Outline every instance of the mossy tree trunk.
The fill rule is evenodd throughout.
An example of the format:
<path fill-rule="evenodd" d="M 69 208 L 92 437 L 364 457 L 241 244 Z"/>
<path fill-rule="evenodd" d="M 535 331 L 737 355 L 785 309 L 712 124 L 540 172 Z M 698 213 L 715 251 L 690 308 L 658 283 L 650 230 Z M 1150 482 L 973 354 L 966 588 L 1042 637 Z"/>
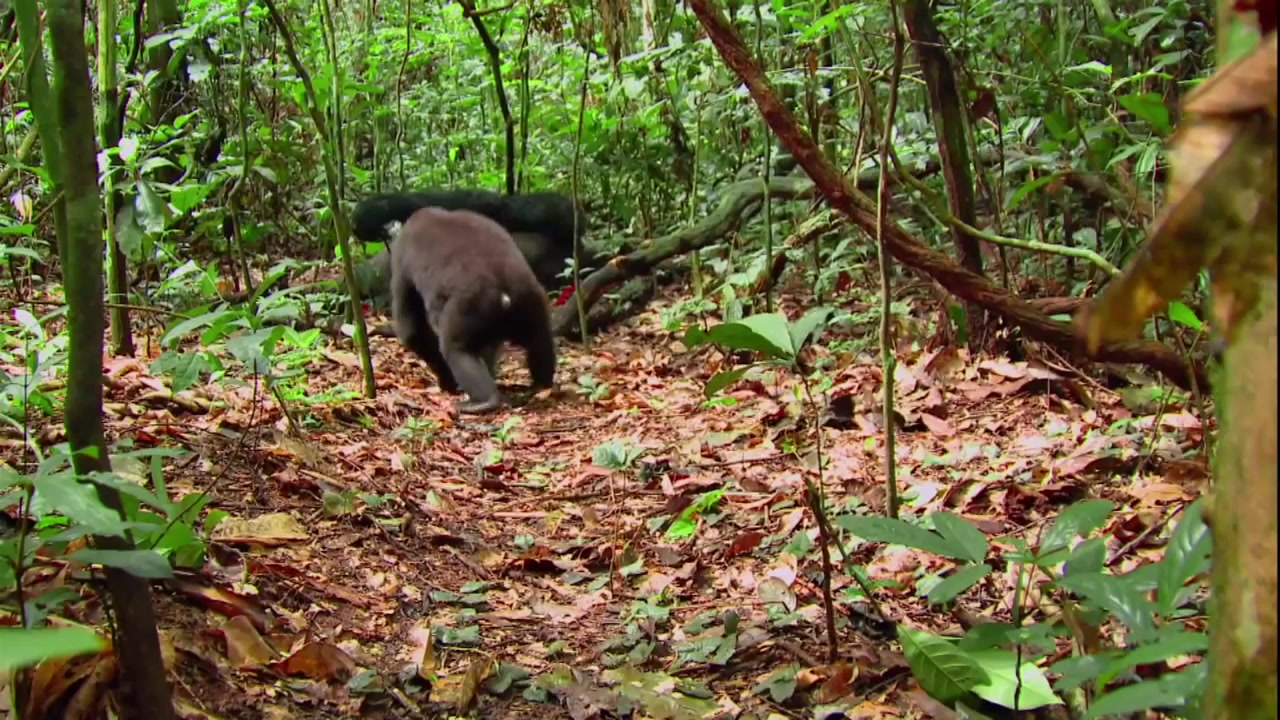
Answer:
<path fill-rule="evenodd" d="M 1216 482 L 1210 519 L 1214 542 L 1211 642 L 1211 678 L 1206 717 L 1213 719 L 1255 718 L 1260 720 L 1277 718 L 1277 508 L 1277 352 L 1277 314 L 1276 281 L 1274 274 L 1261 290 L 1258 309 L 1240 325 L 1239 340 L 1228 348 L 1224 356 L 1225 378 L 1219 383 L 1220 443 L 1217 451 Z M 1275 248 L 1276 228 L 1271 226 L 1269 242 Z"/>

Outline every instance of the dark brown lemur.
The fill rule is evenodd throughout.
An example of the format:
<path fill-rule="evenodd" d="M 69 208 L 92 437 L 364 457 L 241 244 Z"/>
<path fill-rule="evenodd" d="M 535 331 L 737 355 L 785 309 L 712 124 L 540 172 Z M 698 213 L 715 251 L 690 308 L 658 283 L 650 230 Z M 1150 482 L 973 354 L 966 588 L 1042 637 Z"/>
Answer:
<path fill-rule="evenodd" d="M 479 414 L 497 410 L 503 404 L 495 380 L 497 362 L 502 345 L 508 341 L 524 349 L 534 388 L 550 388 L 554 382 L 556 354 L 546 294 L 510 234 L 500 224 L 475 212 L 428 207 L 412 213 L 391 245 L 391 305 L 396 333 L 402 344 L 423 358 L 436 374 L 443 389 L 453 394 L 464 390 L 469 399 L 454 404 L 460 413 Z"/>

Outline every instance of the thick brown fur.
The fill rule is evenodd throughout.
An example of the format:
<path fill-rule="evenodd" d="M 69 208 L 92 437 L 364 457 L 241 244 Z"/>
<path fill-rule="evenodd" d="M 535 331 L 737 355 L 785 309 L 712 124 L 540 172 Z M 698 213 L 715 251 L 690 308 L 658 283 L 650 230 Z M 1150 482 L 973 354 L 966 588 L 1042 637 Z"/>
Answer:
<path fill-rule="evenodd" d="M 470 399 L 455 405 L 460 412 L 484 414 L 502 405 L 494 376 L 502 343 L 510 342 L 525 349 L 529 369 L 536 389 L 553 386 L 556 358 L 546 293 L 509 233 L 496 222 L 476 212 L 428 207 L 412 213 L 391 245 L 391 292 L 393 321 L 399 341 L 426 361 L 447 392 L 465 391 Z"/>

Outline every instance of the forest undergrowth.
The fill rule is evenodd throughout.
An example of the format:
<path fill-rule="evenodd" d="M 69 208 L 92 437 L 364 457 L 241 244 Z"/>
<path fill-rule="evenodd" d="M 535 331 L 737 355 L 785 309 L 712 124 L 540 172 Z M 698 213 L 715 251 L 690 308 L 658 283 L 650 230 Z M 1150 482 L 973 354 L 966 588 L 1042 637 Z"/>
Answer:
<path fill-rule="evenodd" d="M 144 359 L 106 358 L 107 432 L 116 445 L 181 447 L 190 452 L 164 469 L 171 495 L 211 492 L 210 507 L 228 514 L 215 529 L 204 569 L 167 582 L 156 595 L 165 642 L 184 704 L 221 717 L 349 717 L 380 693 L 351 680 L 370 668 L 399 681 L 432 679 L 431 701 L 476 708 L 483 717 L 585 717 L 594 683 L 573 683 L 571 673 L 629 664 L 704 684 L 717 706 L 762 709 L 787 697 L 772 692 L 783 669 L 800 665 L 793 689 L 838 697 L 860 716 L 928 714 L 929 697 L 913 688 L 904 658 L 855 622 L 859 591 L 845 571 L 832 580 L 840 619 L 840 663 L 827 664 L 814 524 L 805 507 L 805 479 L 822 480 L 828 510 L 880 515 L 886 511 L 879 365 L 871 356 L 814 347 L 814 358 L 830 357 L 832 402 L 815 416 L 786 374 L 750 376 L 708 402 L 704 382 L 733 358 L 709 347 L 689 349 L 661 325 L 662 302 L 584 347 L 562 341 L 557 391 L 529 398 L 521 353 L 508 352 L 500 379 L 515 405 L 490 417 L 459 419 L 423 364 L 391 339 L 373 338 L 378 398 L 360 399 L 360 366 L 347 341 L 332 342 L 305 367 L 306 401 L 289 408 L 305 433 L 293 435 L 279 405 L 253 383 L 204 383 L 173 396 Z M 1207 473 L 1203 462 L 1185 459 L 1204 433 L 1189 412 L 1142 413 L 1067 367 L 985 358 L 944 347 L 900 353 L 897 386 L 899 481 L 911 514 L 948 509 L 993 537 L 1035 537 L 1061 509 L 1084 497 L 1103 497 L 1127 508 L 1111 531 L 1116 572 L 1152 560 L 1143 539 L 1166 506 L 1195 499 Z M 1011 568 L 999 568 L 947 609 L 931 606 L 914 589 L 920 576 L 950 570 L 947 559 L 901 547 L 863 544 L 849 560 L 865 568 L 887 619 L 949 635 L 981 618 L 1009 619 Z M 536 704 L 509 689 L 513 679 L 564 671 L 560 705 Z M 717 658 L 716 632 L 698 634 L 701 621 L 732 609 L 740 619 L 733 659 Z M 413 717 L 422 702 L 394 692 L 384 717 Z M 50 417 L 40 436 L 56 440 L 62 419 Z M 813 442 L 814 420 L 822 422 L 822 469 Z M 803 312 L 803 295 L 789 295 L 782 307 Z M 44 583 L 68 583 L 72 578 L 50 573 Z"/>

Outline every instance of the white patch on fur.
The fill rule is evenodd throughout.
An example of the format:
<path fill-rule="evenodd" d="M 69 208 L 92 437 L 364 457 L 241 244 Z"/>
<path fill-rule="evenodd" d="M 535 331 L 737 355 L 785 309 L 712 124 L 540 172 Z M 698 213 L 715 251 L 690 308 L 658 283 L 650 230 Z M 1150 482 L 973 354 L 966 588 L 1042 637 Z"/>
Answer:
<path fill-rule="evenodd" d="M 502 293 L 500 298 L 500 302 L 504 310 L 510 308 L 512 303 L 510 296 L 506 293 Z"/>
<path fill-rule="evenodd" d="M 398 238 L 403 226 L 401 222 L 392 220 L 384 225 L 384 227 L 387 233 L 388 237 L 393 239 Z"/>

